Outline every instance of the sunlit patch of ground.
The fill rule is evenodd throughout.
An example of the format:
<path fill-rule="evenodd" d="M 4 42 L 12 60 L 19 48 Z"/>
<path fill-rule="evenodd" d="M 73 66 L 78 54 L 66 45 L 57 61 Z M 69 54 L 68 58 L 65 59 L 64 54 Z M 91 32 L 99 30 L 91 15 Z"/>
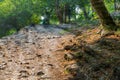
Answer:
<path fill-rule="evenodd" d="M 59 28 L 50 26 L 42 26 L 36 25 L 36 27 L 31 27 L 22 29 L 18 34 L 13 35 L 0 39 L 0 80 L 8 80 L 6 79 L 15 80 L 119 80 L 120 78 L 120 48 L 120 36 L 118 35 L 111 35 L 103 37 L 102 38 L 100 34 L 98 34 L 99 30 L 99 28 L 94 27 L 90 28 L 82 27 L 76 30 L 64 32 L 63 28 Z"/>

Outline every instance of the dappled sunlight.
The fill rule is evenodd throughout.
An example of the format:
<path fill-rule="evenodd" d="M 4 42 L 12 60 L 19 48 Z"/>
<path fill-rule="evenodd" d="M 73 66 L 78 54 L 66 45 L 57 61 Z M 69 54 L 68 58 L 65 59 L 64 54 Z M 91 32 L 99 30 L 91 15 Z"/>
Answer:
<path fill-rule="evenodd" d="M 114 80 L 115 77 L 119 75 L 119 70 L 117 73 L 113 71 L 118 70 L 119 66 L 120 58 L 119 60 L 120 54 L 119 55 L 120 49 L 120 36 L 118 34 L 114 34 L 103 37 L 99 35 L 96 33 L 98 28 L 93 28 L 95 29 L 86 30 L 86 34 L 85 32 L 80 35 L 79 35 L 75 38 L 76 42 L 74 42 L 65 46 L 64 49 L 68 51 L 69 52 L 65 55 L 66 63 L 67 61 L 66 66 L 67 64 L 66 68 L 67 72 L 73 76 L 74 77 L 70 77 L 69 80 L 78 80 L 85 79 L 83 80 L 90 79 L 98 79 L 104 76 L 104 79 L 108 79 L 112 78 Z M 109 73 L 107 76 L 103 73 Z M 75 66 L 73 68 L 73 65 L 77 65 Z M 70 63 L 73 62 L 72 64 Z M 117 75 L 114 75 L 115 74 Z"/>
<path fill-rule="evenodd" d="M 120 0 L 0 0 L 0 80 L 120 80 L 120 13 Z"/>

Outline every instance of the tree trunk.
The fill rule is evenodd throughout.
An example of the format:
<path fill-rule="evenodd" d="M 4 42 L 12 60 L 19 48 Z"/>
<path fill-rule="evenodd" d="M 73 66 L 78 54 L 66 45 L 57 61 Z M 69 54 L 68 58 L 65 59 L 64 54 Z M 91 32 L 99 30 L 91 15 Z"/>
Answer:
<path fill-rule="evenodd" d="M 90 0 L 93 8 L 94 8 L 100 19 L 102 26 L 107 29 L 112 30 L 116 30 L 118 28 L 110 15 L 106 7 L 105 6 L 105 5 L 103 0 Z"/>
<path fill-rule="evenodd" d="M 61 23 L 65 22 L 63 20 L 63 14 L 64 10 L 59 6 L 59 0 L 56 0 L 56 4 L 55 2 L 56 8 L 56 14 L 58 19 L 60 23 Z"/>
<path fill-rule="evenodd" d="M 82 7 L 82 10 L 84 14 L 85 19 L 88 20 L 89 19 L 88 14 L 85 7 Z"/>
<path fill-rule="evenodd" d="M 59 8 L 57 11 L 57 16 L 60 23 L 64 23 L 63 15 L 63 11 L 64 12 L 62 8 Z"/>
<path fill-rule="evenodd" d="M 115 12 L 117 9 L 117 7 L 116 2 L 118 1 L 114 0 L 114 6 Z"/>
<path fill-rule="evenodd" d="M 67 2 L 64 6 L 64 23 L 70 23 L 71 15 L 71 11 L 69 2 L 68 4 Z"/>

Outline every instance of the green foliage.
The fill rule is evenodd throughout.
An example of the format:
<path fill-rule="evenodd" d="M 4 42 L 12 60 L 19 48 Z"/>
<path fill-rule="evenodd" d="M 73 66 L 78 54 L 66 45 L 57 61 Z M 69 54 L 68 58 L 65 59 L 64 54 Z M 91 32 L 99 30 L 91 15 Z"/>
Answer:
<path fill-rule="evenodd" d="M 120 32 L 120 28 L 119 27 L 115 33 L 116 34 L 118 34 L 119 36 Z"/>
<path fill-rule="evenodd" d="M 6 35 L 10 35 L 16 33 L 16 29 L 14 28 L 10 29 L 9 31 L 7 31 Z"/>
<path fill-rule="evenodd" d="M 32 23 L 38 24 L 40 20 L 39 16 L 36 14 L 32 14 L 31 20 L 31 24 Z"/>
<path fill-rule="evenodd" d="M 38 24 L 41 23 L 42 20 L 40 19 L 42 15 L 43 17 L 46 11 L 48 11 L 50 12 L 50 19 L 49 19 L 51 24 L 58 24 L 59 22 L 59 20 L 56 13 L 56 0 L 0 0 L 0 29 L 4 29 L 4 33 L 2 33 L 3 30 L 0 30 L 0 35 L 5 34 L 9 34 L 9 29 L 10 31 L 13 28 L 17 30 L 31 24 L 32 23 Z M 80 24 L 85 25 L 93 23 L 93 24 L 97 22 L 98 18 L 98 17 L 95 13 L 91 6 L 90 1 L 91 0 L 58 0 L 59 2 L 60 8 L 64 9 L 65 4 L 69 4 L 70 5 L 71 15 L 71 22 L 78 22 Z M 114 0 L 104 0 L 107 7 L 110 12 L 113 12 L 114 10 Z M 77 7 L 78 5 L 80 12 L 77 10 L 80 13 L 76 13 L 76 5 Z M 87 20 L 85 15 L 89 16 Z M 78 18 L 75 17 L 78 16 Z M 8 27 L 5 26 L 10 26 Z M 6 28 L 5 28 L 3 27 L 7 27 Z M 8 33 L 6 33 L 7 31 Z"/>
<path fill-rule="evenodd" d="M 104 0 L 106 6 L 109 11 L 112 12 L 114 11 L 114 0 Z"/>
<path fill-rule="evenodd" d="M 68 32 L 67 30 L 63 30 L 58 33 L 63 34 L 64 34 Z"/>

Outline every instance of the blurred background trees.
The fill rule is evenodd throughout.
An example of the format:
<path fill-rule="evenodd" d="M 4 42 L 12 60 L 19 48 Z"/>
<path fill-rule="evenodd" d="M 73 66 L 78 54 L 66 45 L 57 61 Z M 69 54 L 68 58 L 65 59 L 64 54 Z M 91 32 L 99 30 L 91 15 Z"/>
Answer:
<path fill-rule="evenodd" d="M 95 12 L 91 5 L 90 0 L 0 0 L 0 37 L 1 37 L 5 35 L 11 34 L 17 31 L 26 26 L 33 24 L 46 24 L 44 25 L 53 24 L 77 24 L 83 26 L 93 25 L 97 25 L 99 22 L 98 17 Z M 120 17 L 120 0 L 104 0 L 105 5 L 107 8 L 109 12 L 113 18 L 116 22 L 117 23 L 119 23 Z"/>

